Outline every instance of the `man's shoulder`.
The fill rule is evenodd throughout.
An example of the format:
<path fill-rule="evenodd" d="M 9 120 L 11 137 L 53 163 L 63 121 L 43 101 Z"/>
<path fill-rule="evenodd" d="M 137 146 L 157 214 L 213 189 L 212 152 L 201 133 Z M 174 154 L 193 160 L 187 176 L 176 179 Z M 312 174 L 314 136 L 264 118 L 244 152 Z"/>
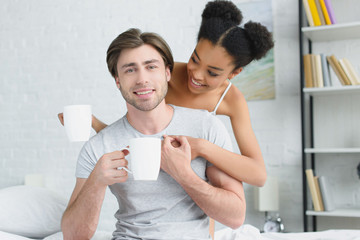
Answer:
<path fill-rule="evenodd" d="M 172 105 L 177 113 L 184 114 L 188 114 L 192 116 L 196 116 L 211 117 L 209 116 L 213 117 L 213 116 L 209 111 L 202 109 L 196 109 L 184 107 Z"/>
<path fill-rule="evenodd" d="M 186 108 L 186 107 L 173 106 L 178 119 L 180 119 L 180 121 L 189 122 L 190 122 L 194 125 L 199 124 L 197 125 L 201 125 L 203 129 L 211 127 L 215 127 L 219 125 L 219 124 L 222 125 L 222 122 L 214 115 L 208 111 L 207 110 L 199 109 Z"/>
<path fill-rule="evenodd" d="M 126 119 L 127 118 L 123 117 L 110 124 L 95 135 L 89 140 L 94 141 L 103 140 L 104 136 L 105 137 L 111 136 L 117 132 L 118 132 L 117 130 L 124 126 L 124 122 Z"/>

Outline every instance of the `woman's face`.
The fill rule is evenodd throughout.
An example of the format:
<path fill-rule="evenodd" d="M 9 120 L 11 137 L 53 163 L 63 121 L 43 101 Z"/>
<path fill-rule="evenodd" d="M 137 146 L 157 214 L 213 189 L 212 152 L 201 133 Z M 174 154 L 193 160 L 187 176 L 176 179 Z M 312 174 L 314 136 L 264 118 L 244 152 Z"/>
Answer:
<path fill-rule="evenodd" d="M 235 76 L 233 72 L 234 68 L 233 57 L 228 54 L 226 50 L 222 47 L 213 45 L 210 41 L 201 39 L 198 43 L 194 51 L 191 56 L 187 65 L 188 81 L 188 87 L 191 92 L 196 93 L 202 93 L 210 91 L 217 88 L 222 85 L 225 80 L 229 78 L 230 79 Z"/>

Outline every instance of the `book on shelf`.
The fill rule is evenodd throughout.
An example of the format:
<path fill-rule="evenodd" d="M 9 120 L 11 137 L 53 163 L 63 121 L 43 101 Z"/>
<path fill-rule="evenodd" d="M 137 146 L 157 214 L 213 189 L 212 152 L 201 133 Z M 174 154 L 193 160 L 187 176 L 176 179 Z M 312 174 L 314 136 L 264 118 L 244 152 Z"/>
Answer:
<path fill-rule="evenodd" d="M 320 209 L 320 211 L 324 211 L 324 207 L 322 195 L 320 189 L 319 182 L 319 178 L 318 176 L 314 176 L 314 180 L 316 193 L 318 197 L 319 201 Z"/>
<path fill-rule="evenodd" d="M 331 190 L 330 185 L 326 176 L 319 176 L 318 180 L 321 194 L 325 211 L 331 211 L 335 209 L 335 206 L 333 200 L 333 196 Z"/>
<path fill-rule="evenodd" d="M 342 85 L 351 85 L 351 83 L 349 79 L 348 79 L 346 75 L 337 58 L 333 55 L 329 56 L 327 56 L 327 59 L 331 67 L 340 81 Z"/>
<path fill-rule="evenodd" d="M 321 58 L 319 54 L 315 54 L 313 55 L 314 57 L 315 75 L 316 75 L 315 80 L 316 81 L 315 86 L 319 88 L 324 87 L 323 74 L 321 60 Z"/>
<path fill-rule="evenodd" d="M 319 0 L 320 4 L 321 10 L 323 14 L 326 26 L 327 25 L 331 25 L 332 23 L 330 19 L 328 11 L 326 7 L 325 0 Z"/>
<path fill-rule="evenodd" d="M 311 11 L 309 5 L 308 0 L 303 0 L 303 4 L 305 12 L 306 17 L 309 25 L 310 27 L 314 27 L 315 26 L 314 23 L 311 13 Z"/>
<path fill-rule="evenodd" d="M 358 85 L 360 84 L 360 80 L 359 77 L 356 72 L 354 68 L 350 62 L 347 58 L 341 58 L 343 59 L 339 59 L 339 63 L 343 70 L 345 74 L 349 80 L 352 86 L 353 85 Z"/>
<path fill-rule="evenodd" d="M 331 0 L 324 0 L 327 11 L 331 22 L 331 24 L 336 24 L 337 22 L 336 18 L 335 17 L 334 11 L 332 5 Z"/>
<path fill-rule="evenodd" d="M 313 85 L 313 87 L 317 87 L 318 82 L 317 81 L 316 66 L 315 59 L 315 55 L 313 54 L 310 55 L 311 65 L 311 70 Z"/>
<path fill-rule="evenodd" d="M 318 192 L 317 194 L 316 182 L 315 184 L 314 174 L 312 169 L 306 169 L 305 171 L 308 184 L 310 192 L 313 205 L 315 211 L 323 211 L 323 209 L 321 207 L 319 196 Z"/>
<path fill-rule="evenodd" d="M 329 70 L 329 66 L 327 62 L 325 54 L 321 53 L 320 55 L 321 59 L 321 64 L 323 75 L 323 81 L 324 87 L 328 87 L 332 86 L 332 83 Z"/>
<path fill-rule="evenodd" d="M 314 26 L 320 26 L 321 24 L 320 18 L 319 16 L 318 9 L 317 9 L 315 0 L 308 0 L 310 10 L 311 14 L 312 17 L 314 22 Z"/>
<path fill-rule="evenodd" d="M 313 82 L 312 72 L 311 59 L 311 54 L 306 54 L 303 56 L 304 66 L 304 74 L 305 84 L 305 88 L 310 88 L 314 87 Z"/>
<path fill-rule="evenodd" d="M 331 86 L 330 81 L 330 77 L 327 64 L 328 65 L 326 61 L 322 60 L 322 58 L 321 54 L 305 54 L 304 57 L 304 71 L 305 87 L 308 88 L 316 87 L 319 88 L 326 86 Z M 323 56 L 324 59 L 326 57 L 324 56 Z"/>
<path fill-rule="evenodd" d="M 318 13 L 321 24 L 322 25 L 326 25 L 326 24 L 323 12 L 321 8 L 320 0 L 315 0 L 315 2 Z"/>
<path fill-rule="evenodd" d="M 307 21 L 310 27 L 318 26 L 335 24 L 337 22 L 336 21 L 333 8 L 331 2 L 331 0 L 303 0 L 303 4 Z"/>
<path fill-rule="evenodd" d="M 340 84 L 344 86 L 347 85 L 360 85 L 360 75 L 356 72 L 354 67 L 351 63 L 347 58 L 343 58 L 338 60 L 334 55 L 328 56 L 322 53 L 320 54 L 312 54 L 304 54 L 303 58 L 304 68 L 304 82 L 305 88 L 310 88 L 317 87 L 315 88 L 329 87 L 334 86 L 332 78 L 330 72 L 330 66 L 339 80 Z"/>

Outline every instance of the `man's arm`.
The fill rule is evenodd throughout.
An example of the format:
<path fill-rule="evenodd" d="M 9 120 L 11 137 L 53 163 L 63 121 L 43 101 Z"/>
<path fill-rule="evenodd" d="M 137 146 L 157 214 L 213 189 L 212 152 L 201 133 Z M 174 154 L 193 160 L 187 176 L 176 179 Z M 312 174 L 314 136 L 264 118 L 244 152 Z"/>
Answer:
<path fill-rule="evenodd" d="M 104 198 L 107 186 L 115 183 L 124 182 L 127 180 L 127 172 L 124 170 L 119 170 L 116 168 L 127 166 L 127 162 L 124 158 L 125 154 L 121 150 L 103 155 L 98 161 L 88 179 L 81 178 L 77 178 L 76 185 L 69 202 L 68 206 L 63 215 L 61 223 L 62 232 L 65 240 L 75 240 L 90 239 L 95 233 L 98 223 L 101 208 Z"/>
<path fill-rule="evenodd" d="M 162 160 L 161 167 L 179 183 L 194 201 L 208 216 L 232 228 L 237 228 L 243 224 L 245 218 L 246 204 L 243 187 L 242 183 L 234 179 L 213 166 L 209 167 L 208 168 L 206 173 L 212 185 L 206 182 L 196 175 L 196 174 L 192 169 L 190 164 L 191 160 L 191 151 L 187 138 L 182 136 L 173 138 L 165 136 L 162 152 Z M 180 142 L 180 146 L 175 147 L 170 143 L 174 141 Z"/>

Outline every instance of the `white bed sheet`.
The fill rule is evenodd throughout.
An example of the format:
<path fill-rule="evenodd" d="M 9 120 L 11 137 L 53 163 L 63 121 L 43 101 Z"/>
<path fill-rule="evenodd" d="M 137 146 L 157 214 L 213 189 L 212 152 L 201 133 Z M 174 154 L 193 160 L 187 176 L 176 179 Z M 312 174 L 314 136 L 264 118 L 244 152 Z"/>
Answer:
<path fill-rule="evenodd" d="M 310 232 L 288 233 L 260 233 L 259 229 L 255 228 L 254 226 L 245 224 L 238 229 L 232 230 L 228 228 L 215 232 L 215 240 L 360 240 L 360 230 L 331 230 L 315 232 Z"/>
<path fill-rule="evenodd" d="M 238 229 L 234 230 L 227 228 L 215 232 L 215 240 L 360 240 L 360 230 L 330 230 L 317 232 L 285 233 L 260 233 L 258 229 L 251 225 L 244 225 Z M 0 240 L 32 240 L 34 239 L 24 237 L 17 235 L 4 232 L 0 231 Z M 110 240 L 112 236 L 112 232 L 101 231 L 97 231 L 92 239 L 93 240 Z M 42 240 L 63 240 L 62 232 L 58 232 L 47 237 Z"/>
<path fill-rule="evenodd" d="M 329 230 L 325 231 L 316 232 L 294 233 L 266 233 L 262 234 L 262 240 L 305 240 L 356 240 L 360 240 L 360 230 Z"/>

